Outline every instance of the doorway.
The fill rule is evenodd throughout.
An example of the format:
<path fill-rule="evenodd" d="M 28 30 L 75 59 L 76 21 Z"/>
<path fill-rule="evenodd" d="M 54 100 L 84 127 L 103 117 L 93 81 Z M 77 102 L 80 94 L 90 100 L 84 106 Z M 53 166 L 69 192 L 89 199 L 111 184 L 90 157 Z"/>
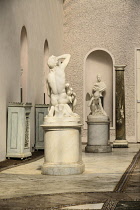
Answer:
<path fill-rule="evenodd" d="M 27 103 L 26 102 L 28 101 L 27 97 L 27 93 L 28 79 L 27 81 L 28 75 L 27 76 L 28 72 L 28 49 L 27 32 L 25 26 L 23 26 L 21 31 L 20 44 L 21 48 L 20 61 L 20 65 L 21 67 L 20 72 L 21 70 L 20 75 L 21 73 L 20 80 L 20 94 L 21 102 Z"/>
<path fill-rule="evenodd" d="M 140 142 L 140 49 L 137 49 L 136 52 L 136 121 L 137 119 L 136 126 L 137 126 L 136 130 L 137 142 Z"/>
<path fill-rule="evenodd" d="M 45 40 L 44 47 L 44 65 L 43 63 L 44 69 L 44 73 L 43 78 L 44 76 L 43 80 L 44 84 L 43 83 L 44 89 L 44 104 L 49 104 L 49 100 L 50 100 L 48 95 L 47 92 L 46 82 L 49 71 L 49 68 L 47 62 L 48 62 L 49 54 L 49 49 L 48 42 L 49 41 Z"/>

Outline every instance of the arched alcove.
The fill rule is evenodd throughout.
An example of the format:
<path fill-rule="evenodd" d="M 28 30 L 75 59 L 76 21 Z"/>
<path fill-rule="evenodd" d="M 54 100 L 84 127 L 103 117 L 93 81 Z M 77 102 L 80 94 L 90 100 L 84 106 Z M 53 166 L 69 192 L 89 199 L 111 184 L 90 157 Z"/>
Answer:
<path fill-rule="evenodd" d="M 109 116 L 111 121 L 110 126 L 113 127 L 114 125 L 114 100 L 114 70 L 113 72 L 114 61 L 110 53 L 105 50 L 100 49 L 96 49 L 89 52 L 85 58 L 84 80 L 84 102 L 85 100 L 84 107 L 84 121 L 86 121 L 88 114 L 89 116 L 90 110 L 90 109 L 88 105 L 89 103 L 90 96 L 92 92 L 93 84 L 95 84 L 97 81 L 97 74 L 100 74 L 103 82 L 105 82 L 106 86 L 107 86 L 106 90 L 104 94 L 104 109 Z M 86 128 L 86 122 L 84 127 Z"/>
<path fill-rule="evenodd" d="M 49 41 L 45 40 L 44 47 L 44 62 L 43 60 L 44 64 L 43 67 L 44 65 L 44 74 L 43 78 L 44 76 L 43 80 L 44 92 L 44 104 L 48 104 L 49 102 L 49 98 L 47 93 L 46 82 L 47 76 L 49 72 L 49 68 L 47 64 L 47 63 L 49 56 L 49 49 L 48 42 Z"/>
<path fill-rule="evenodd" d="M 23 26 L 21 32 L 20 42 L 21 48 L 20 62 L 21 70 L 21 81 L 20 81 L 22 93 L 21 92 L 22 98 L 21 102 L 27 102 L 27 85 L 28 85 L 27 81 L 28 75 L 27 76 L 28 72 L 28 48 L 27 33 L 25 26 Z"/>

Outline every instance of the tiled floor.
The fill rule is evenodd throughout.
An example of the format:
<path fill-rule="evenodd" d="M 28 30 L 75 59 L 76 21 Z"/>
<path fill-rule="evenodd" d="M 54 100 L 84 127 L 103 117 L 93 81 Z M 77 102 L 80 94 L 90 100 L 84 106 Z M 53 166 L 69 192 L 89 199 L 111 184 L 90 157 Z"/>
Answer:
<path fill-rule="evenodd" d="M 39 209 L 47 209 L 52 207 L 52 203 L 55 206 L 59 206 L 60 209 L 66 207 L 68 208 L 67 203 L 70 207 L 70 205 L 75 205 L 90 204 L 84 207 L 89 209 L 92 208 L 93 210 L 96 205 L 98 209 L 101 207 L 101 203 L 105 203 L 107 200 L 111 199 L 115 202 L 115 198 L 122 200 L 124 199 L 128 201 L 133 200 L 128 194 L 111 193 L 120 179 L 122 175 L 130 164 L 134 156 L 138 151 L 140 147 L 140 144 L 134 145 L 130 144 L 130 148 L 113 149 L 112 153 L 93 154 L 89 153 L 83 153 L 83 160 L 85 164 L 85 171 L 82 175 L 60 176 L 55 176 L 41 175 L 41 171 L 40 168 L 43 163 L 43 159 L 38 160 L 34 162 L 28 164 L 15 167 L 1 172 L 0 175 L 0 199 L 9 199 L 2 201 L 1 205 L 5 203 L 14 206 L 15 204 L 16 208 L 14 209 L 21 209 L 20 205 L 25 207 L 27 205 L 32 206 L 35 201 L 38 201 L 38 206 L 41 205 Z M 132 197 L 139 197 L 139 191 L 135 196 L 132 192 Z M 28 201 L 29 204 L 25 204 L 24 200 Z M 19 208 L 17 208 L 17 204 L 20 202 Z M 76 208 L 83 208 L 81 207 L 75 207 Z M 40 203 L 44 201 L 44 204 Z M 41 208 L 42 204 L 44 208 Z"/>

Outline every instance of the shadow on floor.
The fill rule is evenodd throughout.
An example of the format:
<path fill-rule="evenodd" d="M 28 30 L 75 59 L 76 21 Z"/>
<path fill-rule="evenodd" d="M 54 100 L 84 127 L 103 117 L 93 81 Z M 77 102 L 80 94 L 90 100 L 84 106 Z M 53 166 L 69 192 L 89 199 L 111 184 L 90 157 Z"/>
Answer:
<path fill-rule="evenodd" d="M 11 168 L 19 165 L 26 164 L 27 164 L 34 161 L 39 159 L 43 157 L 44 155 L 44 150 L 37 150 L 39 151 L 35 151 L 33 152 L 31 157 L 26 158 L 22 159 L 18 158 L 13 158 L 7 159 L 4 161 L 0 162 L 0 172 L 9 168 Z"/>

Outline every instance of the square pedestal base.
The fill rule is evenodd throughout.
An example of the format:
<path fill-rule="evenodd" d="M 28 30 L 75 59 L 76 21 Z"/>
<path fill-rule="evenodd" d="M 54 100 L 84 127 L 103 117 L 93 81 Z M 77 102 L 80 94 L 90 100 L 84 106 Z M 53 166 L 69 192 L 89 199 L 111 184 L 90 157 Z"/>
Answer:
<path fill-rule="evenodd" d="M 44 163 L 41 170 L 42 170 L 42 174 L 45 175 L 59 175 L 57 176 L 61 175 L 59 176 L 64 175 L 70 175 L 79 174 L 83 173 L 85 169 L 85 164 L 84 166 L 83 162 L 79 162 L 81 163 L 65 164 L 56 164 Z"/>
<path fill-rule="evenodd" d="M 36 147 L 35 148 L 36 151 L 40 150 L 44 150 L 44 147 L 40 146 L 41 147 L 38 146 Z"/>
<path fill-rule="evenodd" d="M 85 147 L 85 152 L 88 153 L 105 153 L 112 152 L 112 147 L 109 145 L 90 145 L 92 146 L 88 145 Z"/>
<path fill-rule="evenodd" d="M 18 158 L 22 159 L 32 156 L 32 153 L 31 152 L 27 152 L 25 153 L 14 153 L 16 154 L 12 153 L 8 153 L 6 157 L 9 159 L 12 158 Z"/>
<path fill-rule="evenodd" d="M 128 148 L 128 144 L 127 140 L 115 140 L 113 143 L 113 148 Z"/>

